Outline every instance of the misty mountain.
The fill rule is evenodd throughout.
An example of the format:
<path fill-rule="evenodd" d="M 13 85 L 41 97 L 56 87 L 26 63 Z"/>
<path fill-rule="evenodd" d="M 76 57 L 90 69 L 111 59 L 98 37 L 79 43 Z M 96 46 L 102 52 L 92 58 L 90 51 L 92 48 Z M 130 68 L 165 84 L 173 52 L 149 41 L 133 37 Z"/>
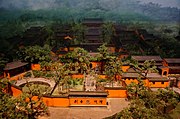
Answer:
<path fill-rule="evenodd" d="M 0 0 L 0 6 L 3 10 L 16 11 L 14 10 L 27 11 L 32 11 L 31 15 L 32 15 L 39 18 L 39 17 L 44 18 L 56 18 L 63 17 L 67 18 L 72 17 L 76 19 L 86 17 L 101 17 L 107 19 L 113 20 L 114 19 L 121 19 L 125 20 L 130 19 L 141 20 L 145 20 L 149 19 L 150 20 L 171 21 L 180 21 L 179 15 L 180 13 L 180 9 L 177 8 L 172 5 L 178 5 L 178 0 L 172 0 L 168 3 L 171 3 L 169 7 L 168 7 L 167 3 L 168 4 L 167 0 L 161 1 L 163 0 L 142 0 L 138 1 L 134 0 L 8 0 L 10 1 L 4 0 Z M 38 14 L 39 10 L 40 12 L 40 17 Z M 0 15 L 2 15 L 2 11 L 1 9 L 1 13 Z"/>
<path fill-rule="evenodd" d="M 175 7 L 180 8 L 180 0 L 138 0 L 142 3 L 147 3 L 151 2 L 154 3 L 159 4 L 163 7 Z"/>

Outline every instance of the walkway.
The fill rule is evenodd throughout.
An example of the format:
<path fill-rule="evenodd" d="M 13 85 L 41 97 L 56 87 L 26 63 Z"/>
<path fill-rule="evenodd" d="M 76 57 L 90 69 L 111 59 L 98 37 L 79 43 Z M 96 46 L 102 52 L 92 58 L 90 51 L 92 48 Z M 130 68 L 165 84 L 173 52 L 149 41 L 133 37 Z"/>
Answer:
<path fill-rule="evenodd" d="M 110 105 L 106 108 L 107 107 L 71 107 L 67 108 L 55 107 L 49 107 L 50 115 L 49 117 L 42 117 L 38 119 L 101 119 L 106 117 L 111 116 L 120 111 L 128 106 L 129 102 L 124 99 L 126 98 L 110 98 L 108 99 L 107 99 Z"/>
<path fill-rule="evenodd" d="M 54 87 L 55 83 L 53 80 L 51 80 L 43 78 L 26 78 L 24 79 L 18 80 L 14 83 L 16 86 L 20 86 L 27 83 L 28 82 L 36 82 L 48 84 L 51 88 Z"/>

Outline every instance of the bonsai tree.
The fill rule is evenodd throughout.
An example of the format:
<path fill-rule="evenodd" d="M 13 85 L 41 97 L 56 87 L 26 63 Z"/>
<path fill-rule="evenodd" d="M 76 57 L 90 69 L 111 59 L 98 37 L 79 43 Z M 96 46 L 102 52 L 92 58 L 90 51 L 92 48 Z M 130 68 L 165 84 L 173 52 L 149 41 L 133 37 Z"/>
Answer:
<path fill-rule="evenodd" d="M 74 40 L 73 38 L 75 45 L 77 43 L 81 43 L 85 42 L 85 38 L 84 40 L 85 35 L 85 31 L 86 29 L 84 25 L 83 27 L 83 25 L 79 23 L 75 23 L 74 25 L 73 23 L 72 30 L 73 34 L 74 38 Z"/>
<path fill-rule="evenodd" d="M 153 91 L 149 89 L 149 88 L 145 86 L 143 81 L 142 78 L 146 78 L 147 74 L 146 72 L 151 71 L 156 71 L 156 68 L 153 66 L 154 62 L 155 61 L 145 61 L 143 65 L 139 66 L 137 62 L 135 61 L 133 64 L 136 70 L 139 74 L 138 80 L 138 84 L 132 83 L 126 87 L 127 89 L 127 93 L 130 99 L 130 106 L 124 109 L 120 112 L 112 116 L 107 118 L 108 119 L 115 119 L 113 118 L 122 119 L 147 119 L 155 118 L 160 119 L 167 119 L 171 118 L 166 111 L 166 108 L 170 105 L 175 107 L 179 102 L 180 100 L 180 96 L 177 94 L 172 90 L 168 88 L 164 89 L 160 89 L 157 91 Z"/>
<path fill-rule="evenodd" d="M 108 53 L 108 48 L 105 46 L 108 44 L 105 43 L 98 48 L 98 52 L 100 53 L 97 57 L 98 60 L 100 61 L 109 59 L 110 55 L 109 51 Z"/>
<path fill-rule="evenodd" d="M 102 25 L 102 35 L 104 43 L 108 43 L 106 44 L 111 43 L 109 42 L 113 39 L 112 38 L 115 33 L 115 29 L 113 23 L 109 22 L 106 22 L 106 23 Z"/>
<path fill-rule="evenodd" d="M 87 73 L 90 68 L 90 56 L 87 51 L 82 48 L 75 48 L 74 51 L 68 53 L 64 56 L 60 58 L 62 62 L 69 63 L 70 63 L 72 68 L 73 66 L 76 71 L 79 70 L 81 74 L 82 73 Z"/>
<path fill-rule="evenodd" d="M 49 46 L 48 45 L 44 45 L 43 47 L 36 45 L 35 46 L 31 46 L 25 47 L 19 50 L 19 52 L 17 52 L 18 55 L 21 60 L 31 63 L 39 63 L 44 64 L 50 61 L 51 61 L 50 55 L 50 51 L 51 51 Z"/>
<path fill-rule="evenodd" d="M 108 45 L 106 43 L 102 45 L 98 48 L 99 53 L 96 57 L 96 58 L 99 62 L 100 60 L 102 64 L 101 65 L 101 72 L 104 73 L 103 71 L 105 68 L 106 63 L 110 61 L 112 61 L 113 58 L 115 58 L 115 56 L 113 56 L 109 53 L 108 49 L 109 48 L 105 46 Z"/>
<path fill-rule="evenodd" d="M 16 97 L 11 96 L 9 90 L 11 83 L 7 79 L 3 79 L 1 80 L 0 81 L 0 106 L 0 118 L 19 118 L 32 119 L 36 119 L 39 115 L 46 114 L 47 112 L 47 108 L 45 105 L 42 101 L 42 94 L 39 88 L 30 88 L 30 85 L 28 84 L 27 83 L 26 88 L 29 90 L 23 91 L 23 92 L 20 96 Z M 35 99 L 34 101 L 34 97 L 37 97 L 36 101 Z"/>
<path fill-rule="evenodd" d="M 155 67 L 155 61 L 153 60 L 148 61 L 150 60 L 146 60 L 142 65 L 138 65 L 140 64 L 136 61 L 135 60 L 131 60 L 130 62 L 130 66 L 131 64 L 136 70 L 136 71 L 145 77 L 147 77 L 148 73 L 153 72 L 158 72 L 157 67 L 156 65 Z"/>
<path fill-rule="evenodd" d="M 123 64 L 121 60 L 115 57 L 116 58 L 112 57 L 111 58 L 107 63 L 106 61 L 105 68 L 105 74 L 108 78 L 109 79 L 110 79 L 112 83 L 112 88 L 113 86 L 113 81 L 117 81 L 117 76 L 123 75 L 122 74 L 123 72 L 121 67 Z"/>
<path fill-rule="evenodd" d="M 50 66 L 52 66 L 54 70 L 53 69 L 54 73 L 53 71 L 54 75 L 55 84 L 54 86 L 50 93 L 51 96 L 57 87 L 58 86 L 61 84 L 64 85 L 65 83 L 66 87 L 67 90 L 68 81 L 71 79 L 71 74 L 73 73 L 71 69 L 72 69 L 72 65 L 69 63 L 64 64 L 64 65 L 60 63 L 56 62 L 57 63 L 54 63 Z"/>

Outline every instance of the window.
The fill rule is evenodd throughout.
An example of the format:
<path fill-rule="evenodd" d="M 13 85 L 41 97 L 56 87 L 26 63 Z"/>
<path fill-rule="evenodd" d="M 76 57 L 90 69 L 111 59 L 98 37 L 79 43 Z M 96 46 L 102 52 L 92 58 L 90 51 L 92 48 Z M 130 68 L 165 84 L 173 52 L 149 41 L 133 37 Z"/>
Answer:
<path fill-rule="evenodd" d="M 167 71 L 164 71 L 163 74 L 165 76 L 167 76 Z"/>

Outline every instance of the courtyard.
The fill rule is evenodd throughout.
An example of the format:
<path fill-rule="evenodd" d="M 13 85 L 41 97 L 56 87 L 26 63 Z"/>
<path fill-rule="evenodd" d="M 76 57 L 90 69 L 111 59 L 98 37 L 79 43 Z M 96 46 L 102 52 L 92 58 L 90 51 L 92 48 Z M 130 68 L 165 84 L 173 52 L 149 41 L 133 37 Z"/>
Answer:
<path fill-rule="evenodd" d="M 48 116 L 41 117 L 38 119 L 101 119 L 112 115 L 116 113 L 121 111 L 123 109 L 128 106 L 129 102 L 124 99 L 126 98 L 109 98 L 107 99 L 108 105 L 107 107 L 70 107 L 66 108 L 60 107 L 49 107 L 49 111 L 50 115 Z"/>

